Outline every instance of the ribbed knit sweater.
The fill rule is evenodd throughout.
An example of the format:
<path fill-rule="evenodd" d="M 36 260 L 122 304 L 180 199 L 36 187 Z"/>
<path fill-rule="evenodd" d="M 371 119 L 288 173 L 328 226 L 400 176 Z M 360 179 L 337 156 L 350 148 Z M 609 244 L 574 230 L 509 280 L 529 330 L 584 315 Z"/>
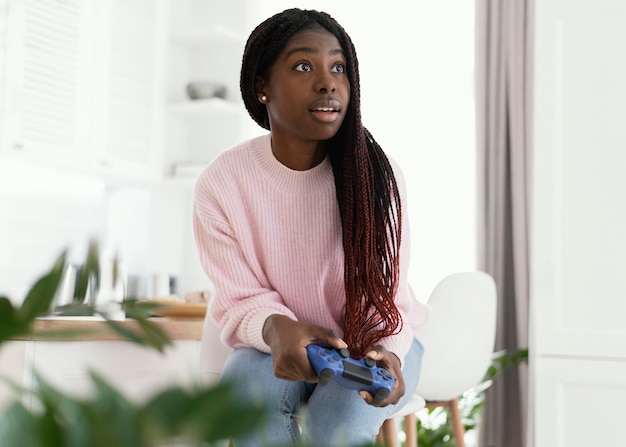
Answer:
<path fill-rule="evenodd" d="M 199 175 L 194 192 L 194 233 L 202 266 L 215 287 L 215 293 L 210 302 L 207 318 L 212 318 L 222 330 L 221 337 L 223 343 L 231 347 L 253 347 L 269 354 L 270 349 L 261 336 L 265 319 L 275 313 L 335 330 L 341 337 L 345 310 L 344 261 L 341 224 L 332 168 L 328 157 L 320 164 L 306 171 L 292 170 L 278 161 L 272 153 L 270 134 L 245 142 L 221 154 Z M 413 329 L 424 322 L 428 315 L 429 307 L 415 299 L 407 281 L 407 271 L 409 255 L 409 232 L 406 223 L 402 229 L 401 268 L 399 285 L 395 301 L 404 322 L 399 334 L 385 338 L 379 343 L 403 360 L 413 339 Z M 394 164 L 402 199 L 405 204 L 405 186 L 398 167 Z M 403 222 L 408 222 L 404 213 Z"/>

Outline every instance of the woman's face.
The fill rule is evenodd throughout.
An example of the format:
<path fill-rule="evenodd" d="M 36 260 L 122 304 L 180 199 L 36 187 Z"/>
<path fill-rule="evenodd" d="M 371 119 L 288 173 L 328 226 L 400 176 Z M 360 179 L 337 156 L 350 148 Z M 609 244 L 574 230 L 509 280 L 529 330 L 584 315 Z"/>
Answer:
<path fill-rule="evenodd" d="M 273 137 L 285 137 L 291 140 L 318 141 L 328 140 L 334 136 L 339 129 L 347 111 L 350 98 L 350 89 L 344 52 L 336 37 L 320 26 L 298 32 L 288 41 L 269 71 L 269 79 L 261 81 L 257 89 L 258 96 L 267 95 L 267 108 Z"/>

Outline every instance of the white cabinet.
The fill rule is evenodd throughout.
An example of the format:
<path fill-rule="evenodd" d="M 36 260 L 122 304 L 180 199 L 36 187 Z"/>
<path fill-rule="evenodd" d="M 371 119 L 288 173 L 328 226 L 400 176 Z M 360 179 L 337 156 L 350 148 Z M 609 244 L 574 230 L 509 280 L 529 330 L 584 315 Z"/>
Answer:
<path fill-rule="evenodd" d="M 23 0 L 6 0 L 5 79 L 2 98 L 3 119 L 0 135 L 0 155 L 6 158 L 135 179 L 155 179 L 160 175 L 162 118 L 164 111 L 164 83 L 162 71 L 164 50 L 166 0 L 136 0 L 65 0 L 61 2 L 52 0 L 29 1 Z"/>
<path fill-rule="evenodd" d="M 626 361 L 613 361 L 607 360 L 564 358 L 552 358 L 540 356 L 535 367 L 535 373 L 539 379 L 536 388 L 535 409 L 536 447 L 618 446 L 624 445 L 618 429 L 623 422 L 626 415 L 623 406 L 626 396 Z"/>
<path fill-rule="evenodd" d="M 90 124 L 87 108 L 92 99 L 89 83 L 89 68 L 93 61 L 93 53 L 88 50 L 93 45 L 94 35 L 87 25 L 93 12 L 91 3 L 72 0 L 60 3 L 43 1 L 35 2 L 6 0 L 5 79 L 2 104 L 4 115 L 0 148 L 4 157 L 16 157 L 56 164 L 61 162 L 73 167 L 86 164 L 87 152 L 81 148 L 87 147 Z"/>
<path fill-rule="evenodd" d="M 623 43 L 626 39 L 626 4 L 621 0 L 600 0 L 592 4 L 581 0 L 546 0 L 536 4 L 534 107 L 533 193 L 531 259 L 531 370 L 535 387 L 533 414 L 536 447 L 580 447 L 590 445 L 618 445 L 613 430 L 626 416 L 623 400 L 626 387 L 626 274 L 626 207 L 624 203 L 626 156 L 626 128 L 623 123 L 626 116 L 626 62 L 614 56 L 623 52 Z"/>
<path fill-rule="evenodd" d="M 96 4 L 99 29 L 97 54 L 99 55 L 95 66 L 94 131 L 92 135 L 92 163 L 98 172 L 126 178 L 146 180 L 160 180 L 163 175 L 163 140 L 162 131 L 164 122 L 166 77 L 163 68 L 165 64 L 167 32 L 168 0 L 110 0 L 103 2 L 98 0 Z"/>
<path fill-rule="evenodd" d="M 140 402 L 155 395 L 158 391 L 170 386 L 191 386 L 199 383 L 199 340 L 177 340 L 162 354 L 156 351 L 126 341 L 104 340 L 66 341 L 60 342 L 32 340 L 28 341 L 10 341 L 0 349 L 1 374 L 3 378 L 7 377 L 29 389 L 33 387 L 36 373 L 40 375 L 59 389 L 73 396 L 89 396 L 94 389 L 90 375 L 93 371 L 104 378 L 126 397 L 136 402 Z M 0 409 L 15 398 L 4 385 L 0 390 Z M 30 395 L 25 395 L 23 400 L 29 407 L 32 403 Z"/>
<path fill-rule="evenodd" d="M 239 70 L 247 33 L 244 27 L 245 22 L 246 0 L 231 1 L 228 8 L 218 7 L 215 3 L 198 0 L 175 0 L 171 6 L 170 45 L 168 68 L 168 97 L 166 166 L 172 177 L 193 178 L 204 165 L 212 160 L 216 155 L 245 138 L 245 122 L 250 120 L 244 107 L 239 91 Z M 225 96 L 191 100 L 187 93 L 187 85 L 191 82 L 211 82 L 225 87 Z"/>

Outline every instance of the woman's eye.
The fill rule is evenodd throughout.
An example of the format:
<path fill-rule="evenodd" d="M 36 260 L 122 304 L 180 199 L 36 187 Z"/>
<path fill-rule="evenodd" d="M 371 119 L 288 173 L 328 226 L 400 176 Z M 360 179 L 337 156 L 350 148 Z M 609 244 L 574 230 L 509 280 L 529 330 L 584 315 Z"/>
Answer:
<path fill-rule="evenodd" d="M 295 66 L 295 69 L 296 71 L 307 72 L 311 71 L 312 69 L 310 64 L 305 62 L 302 62 Z"/>
<path fill-rule="evenodd" d="M 339 63 L 335 65 L 334 65 L 331 71 L 337 73 L 344 73 L 345 71 L 345 67 L 343 64 Z"/>

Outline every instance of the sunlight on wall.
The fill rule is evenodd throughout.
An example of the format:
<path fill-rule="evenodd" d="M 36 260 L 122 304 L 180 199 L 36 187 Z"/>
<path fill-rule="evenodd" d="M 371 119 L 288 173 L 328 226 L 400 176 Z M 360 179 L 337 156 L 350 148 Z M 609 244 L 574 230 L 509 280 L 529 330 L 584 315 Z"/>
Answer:
<path fill-rule="evenodd" d="M 18 304 L 26 292 L 37 278 L 49 269 L 63 250 L 68 250 L 68 262 L 80 262 L 84 258 L 89 240 L 102 231 L 105 211 L 104 206 L 105 189 L 103 182 L 84 175 L 56 172 L 42 167 L 3 162 L 0 166 L 0 294 L 5 294 Z"/>
<path fill-rule="evenodd" d="M 425 300 L 438 281 L 451 272 L 475 269 L 475 170 L 473 83 L 474 3 L 466 0 L 440 2 L 388 0 L 383 3 L 377 0 L 240 0 L 219 13 L 244 14 L 237 5 L 247 4 L 245 36 L 263 20 L 288 7 L 314 8 L 327 11 L 343 25 L 355 43 L 360 64 L 363 122 L 387 153 L 401 165 L 406 178 L 412 249 L 410 272 L 412 284 L 419 299 Z M 49 266 L 60 247 L 71 246 L 81 255 L 89 237 L 95 233 L 103 239 L 105 250 L 120 251 L 134 272 L 164 271 L 181 277 L 185 292 L 201 288 L 208 282 L 199 265 L 190 227 L 190 195 L 163 185 L 142 192 L 131 188 L 105 189 L 102 182 L 86 176 L 40 173 L 31 170 L 17 171 L 0 167 L 0 274 L 9 290 L 20 290 L 40 273 L 40 269 Z M 251 135 L 265 133 L 246 114 L 245 119 L 251 126 Z M 238 66 L 232 76 L 238 78 Z M 33 264 L 33 251 L 38 261 Z"/>
<path fill-rule="evenodd" d="M 419 299 L 425 300 L 441 278 L 456 271 L 467 271 L 476 269 L 474 93 L 474 2 L 462 0 L 444 2 L 387 0 L 382 8 L 380 1 L 348 1 L 338 2 L 329 0 L 301 1 L 256 0 L 249 17 L 249 30 L 266 18 L 288 7 L 323 10 L 338 20 L 350 35 L 356 48 L 360 66 L 362 115 L 364 123 L 387 153 L 401 164 L 405 175 L 409 197 L 408 209 L 411 226 L 412 257 L 410 271 L 412 284 Z"/>

